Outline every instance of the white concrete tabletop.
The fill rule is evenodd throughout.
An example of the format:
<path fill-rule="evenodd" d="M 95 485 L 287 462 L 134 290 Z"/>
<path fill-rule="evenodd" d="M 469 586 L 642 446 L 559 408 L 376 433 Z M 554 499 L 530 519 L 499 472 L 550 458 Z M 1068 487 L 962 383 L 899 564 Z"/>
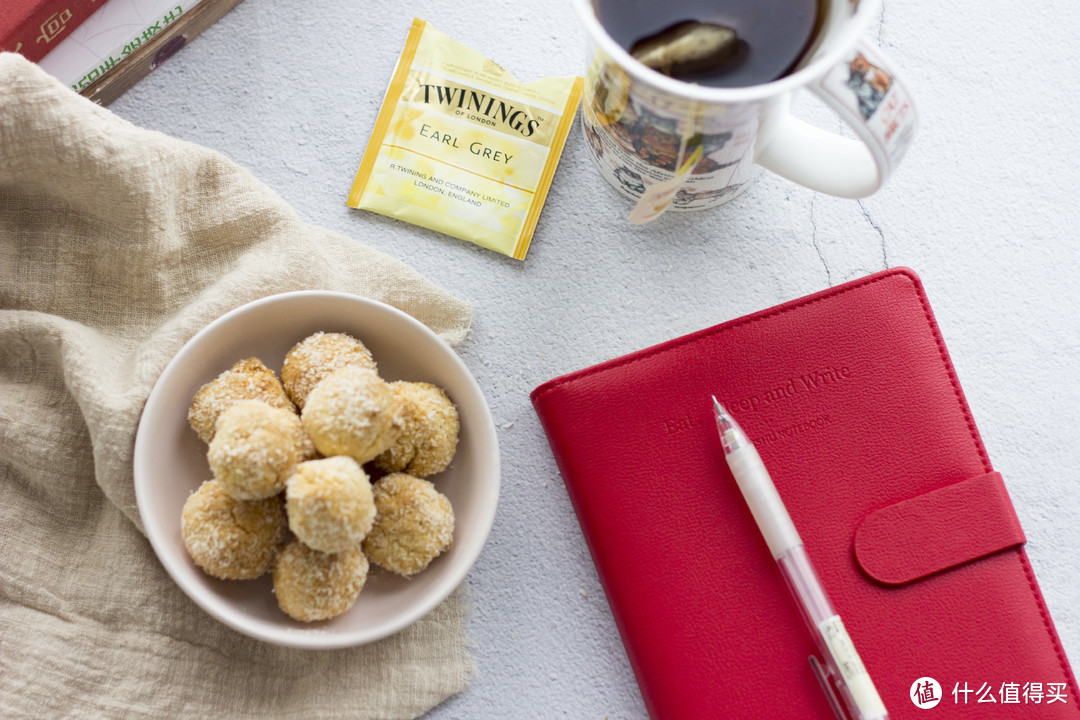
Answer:
<path fill-rule="evenodd" d="M 247 0 L 115 103 L 112 110 L 137 124 L 217 149 L 248 169 L 292 204 L 306 221 L 336 230 L 399 258 L 476 307 L 474 330 L 460 352 L 485 391 L 501 436 L 503 484 L 499 511 L 487 546 L 466 582 L 474 607 L 470 628 L 479 672 L 469 688 L 429 713 L 429 718 L 643 718 L 645 710 L 560 476 L 529 400 L 529 390 L 558 375 L 890 266 L 908 265 L 921 275 L 992 462 L 1003 475 L 1028 539 L 1026 548 L 1067 653 L 1074 661 L 1080 657 L 1080 265 L 1077 139 L 1080 3 L 1051 0 L 1035 12 L 1027 5 L 997 0 L 981 3 L 886 0 L 880 21 L 868 33 L 892 56 L 920 105 L 923 126 L 899 171 L 878 194 L 861 202 L 822 196 L 767 174 L 731 205 L 701 213 L 668 215 L 643 228 L 626 222 L 630 206 L 601 180 L 574 125 L 526 261 L 520 262 L 464 242 L 344 205 L 411 19 L 415 16 L 495 60 L 523 80 L 584 73 L 585 37 L 567 1 L 462 3 L 451 0 L 280 2 Z M 807 96 L 796 101 L 796 112 L 834 130 L 839 122 Z"/>

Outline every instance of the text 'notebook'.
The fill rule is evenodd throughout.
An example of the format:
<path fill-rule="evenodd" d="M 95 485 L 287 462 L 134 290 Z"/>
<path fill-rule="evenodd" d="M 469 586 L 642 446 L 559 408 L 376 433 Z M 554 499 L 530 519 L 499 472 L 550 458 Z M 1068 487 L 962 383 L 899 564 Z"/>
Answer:
<path fill-rule="evenodd" d="M 833 714 L 807 660 L 817 649 L 726 465 L 716 432 L 710 395 L 716 395 L 745 429 L 764 460 L 827 590 L 893 719 L 1080 718 L 1080 695 L 1024 550 L 1024 537 L 1001 478 L 991 467 L 920 281 L 912 271 L 902 268 L 882 272 L 550 381 L 531 394 L 558 463 L 650 714 L 656 720 L 687 720 L 785 718 L 832 720 Z M 925 676 L 940 682 L 942 700 L 928 715 L 911 700 L 912 683 Z"/>

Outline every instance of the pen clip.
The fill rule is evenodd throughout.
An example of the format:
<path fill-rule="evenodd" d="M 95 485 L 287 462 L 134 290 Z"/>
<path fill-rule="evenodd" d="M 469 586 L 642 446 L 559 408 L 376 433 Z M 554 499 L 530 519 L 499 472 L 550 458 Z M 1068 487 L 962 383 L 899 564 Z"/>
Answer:
<path fill-rule="evenodd" d="M 808 660 L 812 670 L 837 720 L 848 720 L 847 716 L 842 707 L 829 676 L 828 672 L 814 655 L 809 655 Z"/>

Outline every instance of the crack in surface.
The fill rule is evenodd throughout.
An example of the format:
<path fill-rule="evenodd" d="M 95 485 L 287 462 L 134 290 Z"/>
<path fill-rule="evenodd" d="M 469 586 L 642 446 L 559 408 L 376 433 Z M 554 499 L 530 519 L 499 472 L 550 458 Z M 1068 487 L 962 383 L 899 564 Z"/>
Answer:
<path fill-rule="evenodd" d="M 878 28 L 877 39 L 879 47 L 884 45 L 883 33 L 884 29 L 885 13 L 885 2 L 883 0 L 881 6 L 878 24 Z"/>
<path fill-rule="evenodd" d="M 830 287 L 832 286 L 831 276 L 831 272 L 818 242 L 818 234 L 814 208 L 817 195 L 816 193 L 811 197 L 810 206 L 810 220 L 812 231 L 811 239 L 814 248 L 825 270 L 827 278 L 827 282 Z"/>
<path fill-rule="evenodd" d="M 883 267 L 882 269 L 890 268 L 887 254 L 886 239 L 882 229 L 872 218 L 862 200 L 857 200 L 858 205 L 862 213 L 864 218 L 867 222 L 877 233 L 880 239 L 880 243 Z"/>

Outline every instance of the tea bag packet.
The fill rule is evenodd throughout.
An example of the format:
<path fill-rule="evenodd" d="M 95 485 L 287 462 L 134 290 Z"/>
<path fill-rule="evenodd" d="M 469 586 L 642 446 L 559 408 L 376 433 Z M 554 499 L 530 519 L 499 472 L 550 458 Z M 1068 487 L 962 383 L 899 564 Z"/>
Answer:
<path fill-rule="evenodd" d="M 498 65 L 419 20 L 414 20 L 348 199 L 348 206 L 374 211 L 484 246 L 518 259 L 524 259 L 582 92 L 581 77 L 546 78 L 521 84 Z"/>

